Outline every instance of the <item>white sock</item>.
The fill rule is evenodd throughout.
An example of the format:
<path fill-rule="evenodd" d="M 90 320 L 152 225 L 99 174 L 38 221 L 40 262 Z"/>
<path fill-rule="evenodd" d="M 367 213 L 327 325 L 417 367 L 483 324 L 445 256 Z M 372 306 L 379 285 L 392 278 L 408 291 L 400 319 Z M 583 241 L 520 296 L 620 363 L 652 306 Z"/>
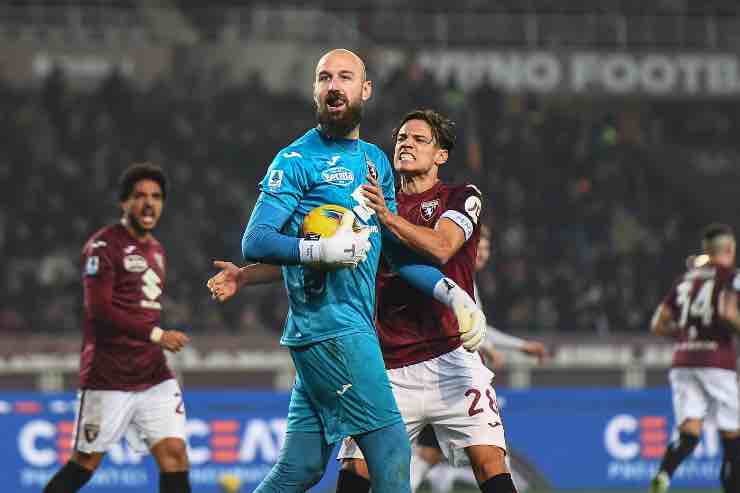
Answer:
<path fill-rule="evenodd" d="M 446 462 L 442 462 L 438 464 L 430 471 L 429 476 L 430 482 L 433 490 L 438 493 L 447 493 L 452 491 L 456 473 L 454 468 Z"/>
<path fill-rule="evenodd" d="M 451 474 L 455 481 L 459 481 L 468 484 L 473 485 L 477 485 L 477 481 L 473 472 L 472 467 L 468 466 L 464 467 L 451 468 Z"/>
<path fill-rule="evenodd" d="M 410 473 L 410 484 L 412 493 L 416 492 L 420 485 L 427 475 L 432 466 L 427 462 L 415 454 L 412 454 L 411 458 Z"/>

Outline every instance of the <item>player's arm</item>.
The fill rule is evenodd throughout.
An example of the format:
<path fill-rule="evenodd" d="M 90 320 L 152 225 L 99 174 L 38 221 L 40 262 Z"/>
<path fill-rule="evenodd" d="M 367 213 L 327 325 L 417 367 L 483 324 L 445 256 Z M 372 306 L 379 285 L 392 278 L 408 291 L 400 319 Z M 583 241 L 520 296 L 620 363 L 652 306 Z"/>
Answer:
<path fill-rule="evenodd" d="M 83 292 L 85 304 L 93 319 L 107 326 L 136 339 L 153 342 L 171 351 L 176 352 L 183 348 L 189 341 L 188 336 L 177 330 L 164 330 L 147 322 L 131 316 L 130 312 L 120 308 L 112 302 L 115 272 L 112 261 L 103 246 L 94 251 L 88 252 L 83 280 Z"/>
<path fill-rule="evenodd" d="M 267 264 L 250 264 L 240 268 L 231 262 L 221 261 L 214 261 L 214 266 L 222 270 L 207 280 L 207 286 L 211 293 L 213 299 L 223 302 L 234 296 L 242 287 L 252 285 L 269 284 L 282 280 L 282 269 L 278 266 Z"/>
<path fill-rule="evenodd" d="M 660 336 L 672 336 L 676 334 L 677 328 L 673 314 L 672 309 L 664 302 L 657 307 L 651 321 L 651 332 Z"/>
<path fill-rule="evenodd" d="M 401 245 L 392 241 L 384 241 L 383 252 L 392 268 L 407 282 L 426 295 L 435 299 L 452 309 L 458 321 L 460 337 L 466 350 L 473 352 L 478 350 L 485 337 L 486 329 L 486 323 L 485 316 L 471 296 L 452 280 L 448 278 L 437 268 L 419 261 L 412 252 Z"/>
<path fill-rule="evenodd" d="M 367 200 L 367 206 L 374 210 L 378 217 L 380 223 L 404 245 L 432 260 L 438 265 L 444 265 L 462 246 L 466 240 L 466 234 L 459 225 L 446 217 L 441 218 L 433 228 L 416 225 L 410 222 L 399 215 L 392 212 L 387 206 L 381 189 L 375 178 L 368 176 L 369 184 L 363 185 L 364 195 Z"/>
<path fill-rule="evenodd" d="M 294 265 L 306 263 L 321 263 L 341 267 L 354 267 L 365 259 L 370 246 L 368 238 L 369 232 L 364 231 L 356 233 L 352 231 L 352 217 L 344 218 L 336 234 L 329 238 L 309 239 L 292 237 L 282 233 L 282 228 L 294 212 L 303 196 L 310 186 L 301 158 L 293 158 L 297 153 L 279 153 L 268 170 L 267 174 L 260 185 L 261 192 L 242 237 L 242 252 L 245 260 L 278 265 Z"/>
<path fill-rule="evenodd" d="M 740 315 L 738 307 L 738 293 L 734 290 L 722 290 L 719 295 L 717 313 L 719 317 L 735 331 L 740 332 Z"/>
<path fill-rule="evenodd" d="M 487 328 L 486 338 L 482 346 L 483 350 L 503 349 L 508 350 L 513 350 L 521 352 L 537 358 L 540 363 L 547 357 L 547 351 L 545 345 L 537 341 L 523 339 L 501 331 L 489 325 Z"/>

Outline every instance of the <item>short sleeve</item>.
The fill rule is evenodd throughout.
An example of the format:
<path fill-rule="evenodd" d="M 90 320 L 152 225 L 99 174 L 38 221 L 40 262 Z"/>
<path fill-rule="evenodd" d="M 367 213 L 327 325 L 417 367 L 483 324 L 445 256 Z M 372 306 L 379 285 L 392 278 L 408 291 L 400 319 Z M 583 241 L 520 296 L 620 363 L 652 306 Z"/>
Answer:
<path fill-rule="evenodd" d="M 262 193 L 262 198 L 272 205 L 288 212 L 293 212 L 308 188 L 308 178 L 302 154 L 293 150 L 282 150 L 273 160 L 265 176 L 259 185 L 259 189 Z"/>
<path fill-rule="evenodd" d="M 449 219 L 459 226 L 464 232 L 466 241 L 470 238 L 479 226 L 479 221 L 482 208 L 482 196 L 478 188 L 470 184 L 454 192 L 450 197 L 447 204 L 447 208 L 440 217 Z"/>
<path fill-rule="evenodd" d="M 112 247 L 108 245 L 108 242 L 104 240 L 96 240 L 89 243 L 83 251 L 82 260 L 82 272 L 83 278 L 103 279 L 112 275 L 114 262 L 112 252 Z"/>
<path fill-rule="evenodd" d="M 731 284 L 732 289 L 736 292 L 740 292 L 740 271 L 735 271 L 733 274 Z"/>

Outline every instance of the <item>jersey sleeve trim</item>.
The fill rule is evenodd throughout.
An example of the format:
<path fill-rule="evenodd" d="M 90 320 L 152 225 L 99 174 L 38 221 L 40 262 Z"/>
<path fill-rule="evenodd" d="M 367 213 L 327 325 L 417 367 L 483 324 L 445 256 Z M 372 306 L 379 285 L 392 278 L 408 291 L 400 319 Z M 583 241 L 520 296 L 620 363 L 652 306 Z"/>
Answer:
<path fill-rule="evenodd" d="M 445 218 L 449 219 L 456 224 L 463 230 L 465 237 L 466 242 L 472 235 L 474 230 L 474 225 L 468 216 L 458 211 L 454 210 L 446 210 L 439 219 Z"/>

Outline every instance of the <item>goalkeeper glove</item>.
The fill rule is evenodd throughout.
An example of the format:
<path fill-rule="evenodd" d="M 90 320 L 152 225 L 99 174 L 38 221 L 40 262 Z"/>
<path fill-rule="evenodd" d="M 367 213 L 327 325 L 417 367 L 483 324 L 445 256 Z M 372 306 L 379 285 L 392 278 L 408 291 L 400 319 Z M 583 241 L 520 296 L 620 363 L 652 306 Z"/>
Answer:
<path fill-rule="evenodd" d="M 435 298 L 451 308 L 456 316 L 459 327 L 459 332 L 463 347 L 469 352 L 473 352 L 477 351 L 485 339 L 487 325 L 485 316 L 470 295 L 450 279 L 445 277 L 438 282 L 434 289 L 434 294 Z"/>
<path fill-rule="evenodd" d="M 299 246 L 301 263 L 322 267 L 344 267 L 355 268 L 366 259 L 371 246 L 369 239 L 370 230 L 366 226 L 359 232 L 353 232 L 354 214 L 350 212 L 344 214 L 335 234 L 329 237 L 314 239 L 305 238 L 300 240 Z"/>

